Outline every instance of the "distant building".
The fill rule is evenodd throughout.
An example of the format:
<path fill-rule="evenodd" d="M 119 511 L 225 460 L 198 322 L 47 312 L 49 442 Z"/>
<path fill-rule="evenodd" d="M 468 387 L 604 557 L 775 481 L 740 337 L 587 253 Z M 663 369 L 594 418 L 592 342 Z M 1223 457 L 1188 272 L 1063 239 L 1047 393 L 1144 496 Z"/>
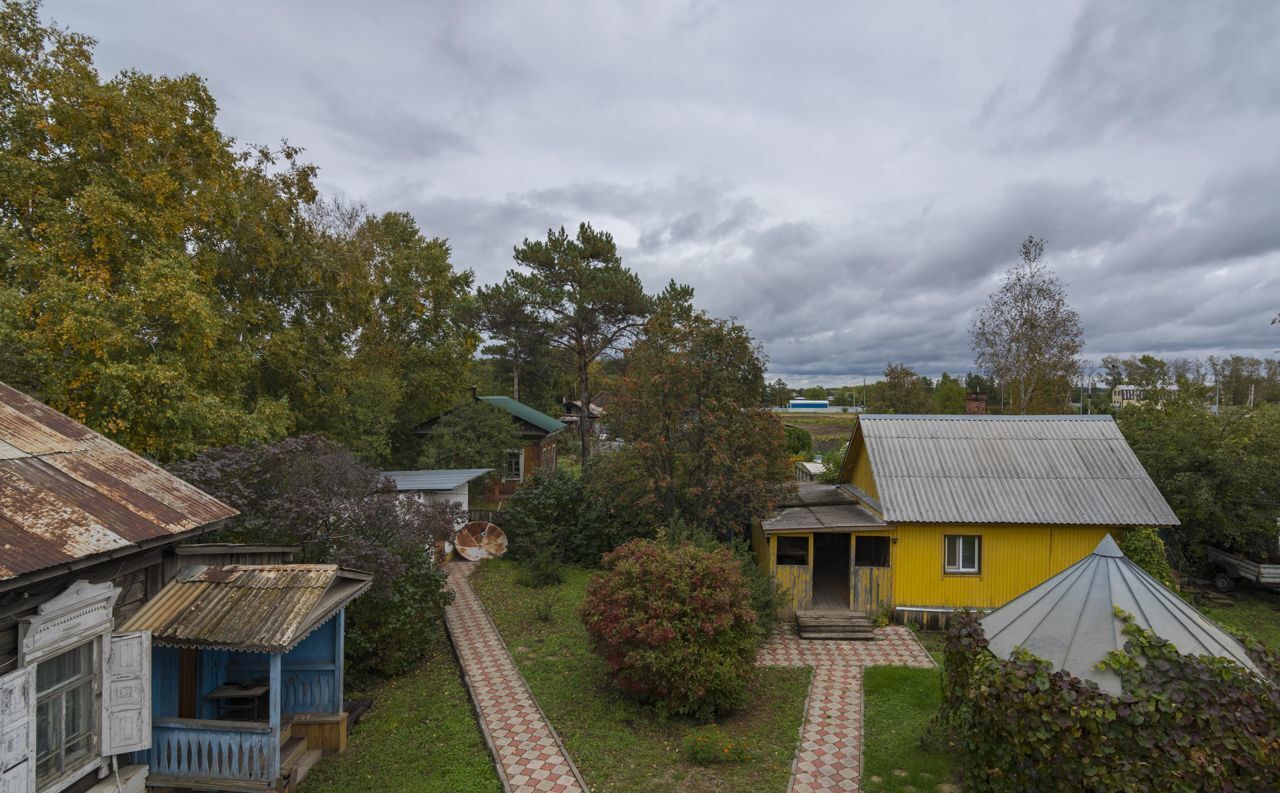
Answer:
<path fill-rule="evenodd" d="M 597 436 L 603 433 L 604 427 L 602 420 L 606 410 L 592 401 L 587 408 L 588 433 L 593 436 Z M 576 400 L 565 400 L 561 402 L 562 414 L 559 420 L 567 425 L 575 426 L 582 417 L 584 412 L 581 406 L 581 402 Z"/>
<path fill-rule="evenodd" d="M 825 467 L 822 462 L 801 461 L 795 462 L 795 481 L 806 482 L 816 481 L 825 471 Z"/>
<path fill-rule="evenodd" d="M 489 496 L 496 500 L 510 496 L 527 479 L 532 478 L 539 469 L 554 470 L 557 463 L 556 446 L 559 436 L 566 428 L 566 424 L 531 407 L 506 396 L 476 396 L 473 389 L 473 400 L 482 401 L 509 414 L 519 430 L 522 444 L 520 448 L 509 450 L 499 481 L 494 484 Z M 426 435 L 442 417 L 452 411 L 447 411 L 422 423 L 413 431 L 419 435 Z"/>
<path fill-rule="evenodd" d="M 1153 389 L 1127 384 L 1121 384 L 1114 387 L 1111 394 L 1111 403 L 1113 408 L 1120 408 L 1135 405 L 1145 404 L 1151 396 L 1158 396 L 1160 392 L 1174 392 L 1178 390 L 1176 384 L 1172 384 Z"/>
<path fill-rule="evenodd" d="M 384 471 L 383 475 L 395 481 L 398 492 L 426 503 L 436 503 L 453 502 L 458 503 L 464 511 L 469 510 L 469 483 L 490 473 L 494 469 L 480 468 L 478 469 L 451 469 L 396 471 Z"/>
<path fill-rule="evenodd" d="M 791 399 L 788 404 L 788 409 L 826 409 L 830 407 L 830 400 L 820 399 L 806 399 L 800 398 L 798 399 Z"/>

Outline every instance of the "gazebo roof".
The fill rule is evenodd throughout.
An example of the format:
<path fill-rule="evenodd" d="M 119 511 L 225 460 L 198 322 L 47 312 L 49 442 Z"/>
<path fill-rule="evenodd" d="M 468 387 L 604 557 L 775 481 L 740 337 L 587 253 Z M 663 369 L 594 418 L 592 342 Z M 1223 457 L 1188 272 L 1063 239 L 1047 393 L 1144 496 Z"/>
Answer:
<path fill-rule="evenodd" d="M 1095 681 L 1102 689 L 1118 695 L 1122 688 L 1115 672 L 1095 668 L 1110 651 L 1124 648 L 1123 623 L 1113 614 L 1116 606 L 1133 616 L 1134 622 L 1173 644 L 1180 653 L 1228 658 L 1251 670 L 1259 671 L 1240 643 L 1127 558 L 1108 534 L 1091 554 L 981 619 L 992 653 L 1007 659 L 1017 646 L 1051 662 L 1055 670 L 1065 670 L 1082 679 Z"/>

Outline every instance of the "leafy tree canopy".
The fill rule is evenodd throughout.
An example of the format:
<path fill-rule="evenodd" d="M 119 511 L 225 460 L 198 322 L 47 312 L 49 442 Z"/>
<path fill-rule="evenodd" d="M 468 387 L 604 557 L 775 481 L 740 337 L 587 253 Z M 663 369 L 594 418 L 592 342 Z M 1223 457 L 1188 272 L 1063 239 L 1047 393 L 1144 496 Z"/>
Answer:
<path fill-rule="evenodd" d="M 425 468 L 491 468 L 498 477 L 503 470 L 508 452 L 520 448 L 522 442 L 517 427 L 510 414 L 481 400 L 471 400 L 441 416 L 425 437 L 419 464 Z"/>
<path fill-rule="evenodd" d="M 760 406 L 764 368 L 760 348 L 741 325 L 694 310 L 688 300 L 672 300 L 650 318 L 640 339 L 625 353 L 625 374 L 610 408 L 611 428 L 633 445 L 635 461 L 642 467 L 647 502 L 662 526 L 677 518 L 716 530 L 724 536 L 748 527 L 752 518 L 766 515 L 789 477 L 789 460 L 782 426 L 774 415 Z"/>
<path fill-rule="evenodd" d="M 867 387 L 867 412 L 873 413 L 928 414 L 933 408 L 933 403 L 930 393 L 930 382 L 903 363 L 891 363 L 886 366 L 883 379 Z"/>
<path fill-rule="evenodd" d="M 655 300 L 645 293 L 639 278 L 622 264 L 612 236 L 583 222 L 572 237 L 564 229 L 548 230 L 546 240 L 526 240 L 515 249 L 514 258 L 520 269 L 509 271 L 504 282 L 485 291 L 482 300 L 486 313 L 486 325 L 510 344 L 525 336 L 525 328 L 536 328 L 549 346 L 566 352 L 573 365 L 576 398 L 586 406 L 597 394 L 592 382 L 592 364 L 616 352 L 639 331 Z M 589 423 L 578 423 L 581 457 L 584 462 L 590 456 Z"/>
<path fill-rule="evenodd" d="M 321 431 L 345 442 L 369 459 L 384 460 L 408 448 L 408 429 L 427 408 L 447 405 L 475 347 L 476 336 L 456 319 L 470 286 L 471 274 L 453 272 L 443 241 L 425 239 L 407 215 L 367 216 L 362 209 L 318 202 L 314 167 L 300 161 L 300 148 L 239 147 L 216 127 L 216 102 L 199 76 L 159 77 L 128 70 L 104 82 L 93 68 L 91 39 L 40 23 L 37 3 L 6 0 L 0 21 L 0 223 L 0 359 L 4 378 L 137 451 L 164 460 L 187 457 L 207 447 L 275 439 L 293 431 Z"/>

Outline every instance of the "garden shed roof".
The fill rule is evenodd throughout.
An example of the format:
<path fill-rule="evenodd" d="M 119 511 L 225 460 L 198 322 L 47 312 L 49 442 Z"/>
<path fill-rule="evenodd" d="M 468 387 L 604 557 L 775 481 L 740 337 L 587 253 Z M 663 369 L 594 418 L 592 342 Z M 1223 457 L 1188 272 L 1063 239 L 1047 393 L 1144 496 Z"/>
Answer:
<path fill-rule="evenodd" d="M 130 552 L 144 546 L 171 540 L 236 515 L 238 511 L 70 418 L 15 389 L 0 382 L 0 582 L 93 556 Z"/>
<path fill-rule="evenodd" d="M 473 469 L 448 469 L 397 471 L 384 471 L 382 475 L 394 480 L 398 491 L 449 491 L 489 473 L 494 469 L 486 468 L 475 468 Z"/>
<path fill-rule="evenodd" d="M 126 631 L 150 630 L 155 643 L 166 645 L 277 653 L 287 652 L 371 585 L 373 575 L 328 564 L 288 564 L 276 565 L 187 566 L 120 629 Z"/>
<path fill-rule="evenodd" d="M 1179 521 L 1109 416 L 861 415 L 853 433 L 864 442 L 884 517 L 889 522 L 1059 524 L 1117 526 L 1145 525 L 1160 526 L 1177 525 Z"/>
<path fill-rule="evenodd" d="M 991 652 L 1005 659 L 1018 646 L 1052 663 L 1054 670 L 1064 670 L 1084 680 L 1092 680 L 1109 693 L 1120 694 L 1120 681 L 1116 673 L 1095 668 L 1110 651 L 1124 648 L 1123 623 L 1113 613 L 1117 607 L 1132 615 L 1135 623 L 1171 643 L 1183 654 L 1212 655 L 1230 659 L 1251 670 L 1259 671 L 1240 643 L 1124 556 L 1110 535 L 1105 536 L 1093 553 L 981 619 Z"/>

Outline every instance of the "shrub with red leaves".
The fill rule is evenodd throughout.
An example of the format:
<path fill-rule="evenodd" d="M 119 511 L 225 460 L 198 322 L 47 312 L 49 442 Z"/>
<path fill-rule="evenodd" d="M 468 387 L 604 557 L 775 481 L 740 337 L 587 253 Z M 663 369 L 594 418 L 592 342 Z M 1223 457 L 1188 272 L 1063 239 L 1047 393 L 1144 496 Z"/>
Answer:
<path fill-rule="evenodd" d="M 674 548 L 644 540 L 633 540 L 603 557 L 603 571 L 591 581 L 580 614 L 589 634 L 593 651 L 607 661 L 617 683 L 626 690 L 655 704 L 661 712 L 707 719 L 742 706 L 747 701 L 755 654 L 762 637 L 755 612 L 751 609 L 751 593 L 738 561 L 728 549 L 705 550 L 686 542 Z"/>

